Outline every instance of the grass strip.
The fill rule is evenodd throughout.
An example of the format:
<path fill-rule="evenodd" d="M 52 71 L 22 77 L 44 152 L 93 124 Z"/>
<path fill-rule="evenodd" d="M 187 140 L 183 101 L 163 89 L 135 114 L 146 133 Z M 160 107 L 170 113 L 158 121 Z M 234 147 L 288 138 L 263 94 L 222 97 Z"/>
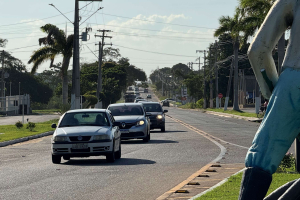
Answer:
<path fill-rule="evenodd" d="M 224 111 L 223 109 L 219 109 L 215 108 L 216 109 L 209 108 L 207 109 L 206 110 L 206 111 L 210 111 L 224 113 L 236 115 L 247 117 L 253 117 L 257 118 L 257 114 L 255 113 L 250 113 L 241 111 L 229 110 Z"/>
<path fill-rule="evenodd" d="M 227 200 L 238 199 L 241 182 L 242 177 L 243 173 L 242 172 L 238 174 L 230 177 L 227 182 L 211 191 L 207 193 L 196 199 L 197 200 L 220 200 L 218 199 Z M 279 187 L 290 181 L 300 178 L 300 174 L 277 173 L 276 173 L 274 174 L 273 175 L 273 180 L 267 194 L 268 195 Z"/>
<path fill-rule="evenodd" d="M 32 110 L 32 114 L 54 114 L 61 113 L 61 110 L 59 109 L 49 109 L 47 110 Z"/>
<path fill-rule="evenodd" d="M 54 123 L 58 124 L 58 119 L 53 119 L 55 120 L 45 121 L 47 122 L 36 123 L 36 127 L 31 131 L 25 127 L 28 125 L 26 124 L 25 123 L 23 127 L 19 129 L 14 125 L 1 125 L 0 128 L 0 142 L 2 142 L 17 139 L 34 135 L 36 135 L 50 131 L 54 131 L 56 129 L 51 128 L 51 124 Z"/>

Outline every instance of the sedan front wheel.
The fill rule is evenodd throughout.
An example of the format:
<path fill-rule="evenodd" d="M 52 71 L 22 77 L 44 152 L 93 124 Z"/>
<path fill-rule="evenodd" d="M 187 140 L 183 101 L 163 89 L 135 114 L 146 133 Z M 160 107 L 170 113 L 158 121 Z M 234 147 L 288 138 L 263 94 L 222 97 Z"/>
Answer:
<path fill-rule="evenodd" d="M 114 149 L 115 144 L 113 144 L 112 152 L 106 155 L 106 161 L 109 163 L 113 163 L 115 160 L 116 159 Z"/>
<path fill-rule="evenodd" d="M 60 164 L 61 162 L 61 156 L 57 155 L 52 155 L 52 162 L 55 164 Z"/>

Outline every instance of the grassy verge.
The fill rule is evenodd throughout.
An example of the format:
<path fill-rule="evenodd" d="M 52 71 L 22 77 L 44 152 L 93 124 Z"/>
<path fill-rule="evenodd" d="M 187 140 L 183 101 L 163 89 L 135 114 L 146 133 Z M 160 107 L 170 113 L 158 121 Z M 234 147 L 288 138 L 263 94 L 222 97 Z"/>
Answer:
<path fill-rule="evenodd" d="M 58 121 L 58 119 L 54 119 L 49 121 L 40 123 L 36 123 L 36 127 L 31 131 L 28 129 L 26 129 L 26 123 L 22 128 L 18 129 L 15 125 L 4 125 L 0 126 L 0 142 L 2 142 L 20 138 L 26 137 L 39 134 L 42 133 L 55 130 L 51 127 L 52 122 L 53 123 L 57 123 Z"/>
<path fill-rule="evenodd" d="M 224 113 L 236 115 L 247 117 L 255 117 L 256 119 L 257 115 L 256 113 L 250 113 L 241 111 L 229 110 L 224 111 L 223 109 L 213 109 L 209 108 L 205 110 L 210 111 L 211 111 Z"/>
<path fill-rule="evenodd" d="M 240 187 L 242 177 L 242 173 L 240 173 L 236 175 L 229 178 L 227 182 L 211 191 L 200 197 L 195 200 L 220 200 L 218 199 L 227 200 L 238 199 L 238 198 Z M 295 174 L 279 173 L 275 173 L 273 176 L 273 180 L 267 195 L 268 195 L 279 187 L 288 182 L 296 179 L 300 178 L 300 174 Z"/>
<path fill-rule="evenodd" d="M 61 110 L 59 109 L 50 109 L 48 110 L 32 110 L 32 114 L 56 114 L 61 112 Z"/>

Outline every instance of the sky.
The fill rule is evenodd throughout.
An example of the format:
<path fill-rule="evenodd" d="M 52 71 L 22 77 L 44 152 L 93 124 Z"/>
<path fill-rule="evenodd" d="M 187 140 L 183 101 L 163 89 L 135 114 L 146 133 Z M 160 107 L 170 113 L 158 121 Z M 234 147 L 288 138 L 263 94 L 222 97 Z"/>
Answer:
<path fill-rule="evenodd" d="M 196 53 L 196 50 L 207 50 L 210 43 L 214 43 L 216 39 L 213 35 L 214 31 L 219 25 L 219 18 L 222 16 L 233 16 L 235 8 L 238 4 L 238 0 L 188 0 L 184 1 L 174 0 L 153 0 L 149 1 L 143 0 L 105 0 L 101 1 L 81 1 L 79 5 L 81 20 L 80 32 L 82 32 L 88 27 L 93 28 L 89 35 L 89 40 L 85 42 L 80 41 L 81 48 L 80 53 L 80 62 L 94 62 L 98 59 L 93 53 L 98 54 L 98 48 L 95 44 L 99 42 L 101 38 L 93 36 L 101 29 L 112 30 L 106 35 L 114 37 L 111 39 L 106 39 L 104 42 L 113 44 L 112 48 L 119 48 L 122 57 L 127 57 L 133 65 L 144 70 L 148 76 L 157 68 L 170 67 L 178 63 L 199 62 L 195 60 L 200 56 L 203 63 L 203 54 Z M 6 47 L 1 49 L 9 52 L 24 62 L 30 72 L 32 65 L 27 63 L 34 50 L 39 49 L 38 39 L 46 35 L 40 31 L 40 27 L 48 23 L 53 24 L 63 30 L 67 30 L 68 35 L 73 34 L 73 26 L 74 16 L 75 0 L 14 0 L 4 1 L 0 1 L 0 38 L 9 40 Z M 45 62 L 39 67 L 38 72 L 49 69 L 50 62 Z M 55 63 L 62 62 L 62 57 L 57 56 Z M 53 7 L 48 4 L 52 4 L 68 18 L 66 18 Z M 72 58 L 71 61 L 69 69 L 72 69 Z M 101 6 L 103 9 L 97 11 Z"/>

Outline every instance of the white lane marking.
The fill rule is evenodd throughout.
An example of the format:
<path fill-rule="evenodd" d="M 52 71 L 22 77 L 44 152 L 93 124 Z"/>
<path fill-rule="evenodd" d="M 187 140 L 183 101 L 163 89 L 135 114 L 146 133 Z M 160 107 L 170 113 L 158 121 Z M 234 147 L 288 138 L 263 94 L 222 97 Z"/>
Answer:
<path fill-rule="evenodd" d="M 221 142 L 227 144 L 241 148 L 245 149 L 249 149 L 249 147 L 247 147 L 233 143 L 226 141 L 214 136 L 203 131 L 195 127 L 184 122 L 173 117 L 171 117 L 167 115 L 170 119 L 174 119 L 173 120 L 178 122 L 186 126 L 187 127 L 188 127 L 192 130 L 193 130 L 198 133 L 211 139 L 214 141 L 216 140 Z"/>

